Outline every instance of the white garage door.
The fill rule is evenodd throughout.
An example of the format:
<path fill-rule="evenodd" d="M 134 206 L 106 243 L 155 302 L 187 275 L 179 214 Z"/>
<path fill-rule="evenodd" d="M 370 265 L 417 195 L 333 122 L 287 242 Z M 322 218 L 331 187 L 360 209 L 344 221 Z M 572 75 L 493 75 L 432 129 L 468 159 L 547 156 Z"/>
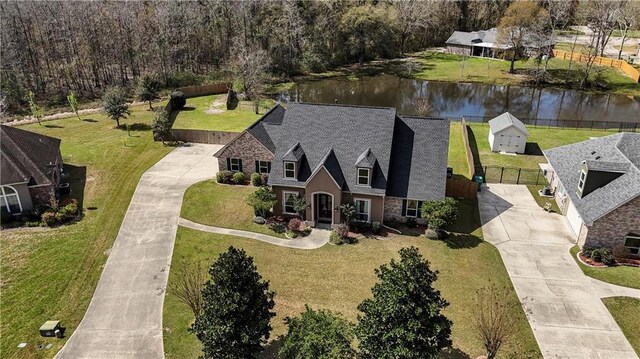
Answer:
<path fill-rule="evenodd" d="M 572 202 L 569 202 L 569 204 L 566 217 L 575 235 L 576 239 L 579 235 L 581 227 L 583 222 L 581 217 Z"/>

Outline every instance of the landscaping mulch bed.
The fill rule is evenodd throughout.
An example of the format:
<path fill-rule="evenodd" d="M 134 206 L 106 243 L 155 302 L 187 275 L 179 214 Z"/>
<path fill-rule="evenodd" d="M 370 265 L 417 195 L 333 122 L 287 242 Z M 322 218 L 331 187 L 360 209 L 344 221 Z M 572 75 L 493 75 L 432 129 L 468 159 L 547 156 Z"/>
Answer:
<path fill-rule="evenodd" d="M 598 268 L 605 268 L 610 267 L 605 264 L 594 260 L 588 257 L 584 256 L 582 252 L 579 252 L 578 255 L 580 260 L 584 263 L 590 266 Z M 624 258 L 616 259 L 617 265 L 627 266 L 640 267 L 640 259 Z"/>

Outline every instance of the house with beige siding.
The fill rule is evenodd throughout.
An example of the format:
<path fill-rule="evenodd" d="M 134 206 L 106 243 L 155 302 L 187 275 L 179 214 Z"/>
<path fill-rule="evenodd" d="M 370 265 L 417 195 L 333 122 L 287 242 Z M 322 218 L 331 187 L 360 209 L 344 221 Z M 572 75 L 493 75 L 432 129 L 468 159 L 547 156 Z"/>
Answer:
<path fill-rule="evenodd" d="M 576 242 L 581 246 L 616 248 L 623 245 L 631 256 L 640 257 L 640 133 L 620 133 L 543 151 L 550 165 L 545 174 L 555 193 L 555 198 L 575 235 Z"/>
<path fill-rule="evenodd" d="M 303 197 L 308 205 L 304 215 L 306 221 L 312 225 L 335 225 L 341 223 L 340 205 L 351 202 L 356 206 L 356 220 L 367 222 L 396 220 L 402 221 L 409 217 L 420 218 L 419 209 L 423 201 L 443 199 L 445 195 L 449 130 L 449 120 L 400 116 L 394 108 L 320 104 L 292 103 L 286 109 L 278 104 L 256 122 L 216 153 L 220 170 L 240 171 L 249 176 L 253 173 L 268 173 L 268 184 L 279 199 L 272 211 L 277 215 L 297 215 L 292 205 L 297 196 Z"/>
<path fill-rule="evenodd" d="M 60 149 L 60 140 L 55 138 L 12 127 L 0 125 L 0 209 L 4 215 L 8 214 L 16 216 L 29 211 L 38 204 L 49 204 L 52 195 L 57 193 L 63 164 Z"/>

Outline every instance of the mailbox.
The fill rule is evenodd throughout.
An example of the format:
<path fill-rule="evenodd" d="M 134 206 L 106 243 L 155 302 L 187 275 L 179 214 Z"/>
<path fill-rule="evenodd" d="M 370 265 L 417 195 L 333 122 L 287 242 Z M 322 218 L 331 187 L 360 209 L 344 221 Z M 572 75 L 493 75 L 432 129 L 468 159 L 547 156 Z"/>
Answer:
<path fill-rule="evenodd" d="M 65 329 L 61 325 L 60 321 L 54 321 L 47 321 L 41 326 L 39 330 L 42 337 L 52 337 L 63 338 Z"/>

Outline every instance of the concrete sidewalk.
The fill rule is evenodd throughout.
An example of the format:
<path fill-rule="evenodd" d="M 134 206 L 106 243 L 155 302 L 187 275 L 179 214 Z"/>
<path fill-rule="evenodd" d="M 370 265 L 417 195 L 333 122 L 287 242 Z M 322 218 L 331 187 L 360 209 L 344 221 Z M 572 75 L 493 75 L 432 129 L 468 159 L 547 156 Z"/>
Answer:
<path fill-rule="evenodd" d="M 525 186 L 492 184 L 483 187 L 478 197 L 484 238 L 497 247 L 524 309 L 544 358 L 603 358 L 630 359 L 638 357 L 601 300 L 602 297 L 618 295 L 640 297 L 640 291 L 608 284 L 585 276 L 569 252 L 574 240 L 564 216 L 543 211 L 537 204 Z"/>
<path fill-rule="evenodd" d="M 253 239 L 279 246 L 284 247 L 298 249 L 316 249 L 321 247 L 328 243 L 330 238 L 330 230 L 315 228 L 308 236 L 290 239 L 285 239 L 254 232 L 203 225 L 183 218 L 179 218 L 179 225 L 196 230 L 212 233 L 235 236 Z"/>
<path fill-rule="evenodd" d="M 88 309 L 84 317 L 56 358 L 163 358 L 162 315 L 164 295 L 184 191 L 192 184 L 215 176 L 218 166 L 213 154 L 223 146 L 217 145 L 192 144 L 176 148 L 143 174 L 134 194 Z"/>

